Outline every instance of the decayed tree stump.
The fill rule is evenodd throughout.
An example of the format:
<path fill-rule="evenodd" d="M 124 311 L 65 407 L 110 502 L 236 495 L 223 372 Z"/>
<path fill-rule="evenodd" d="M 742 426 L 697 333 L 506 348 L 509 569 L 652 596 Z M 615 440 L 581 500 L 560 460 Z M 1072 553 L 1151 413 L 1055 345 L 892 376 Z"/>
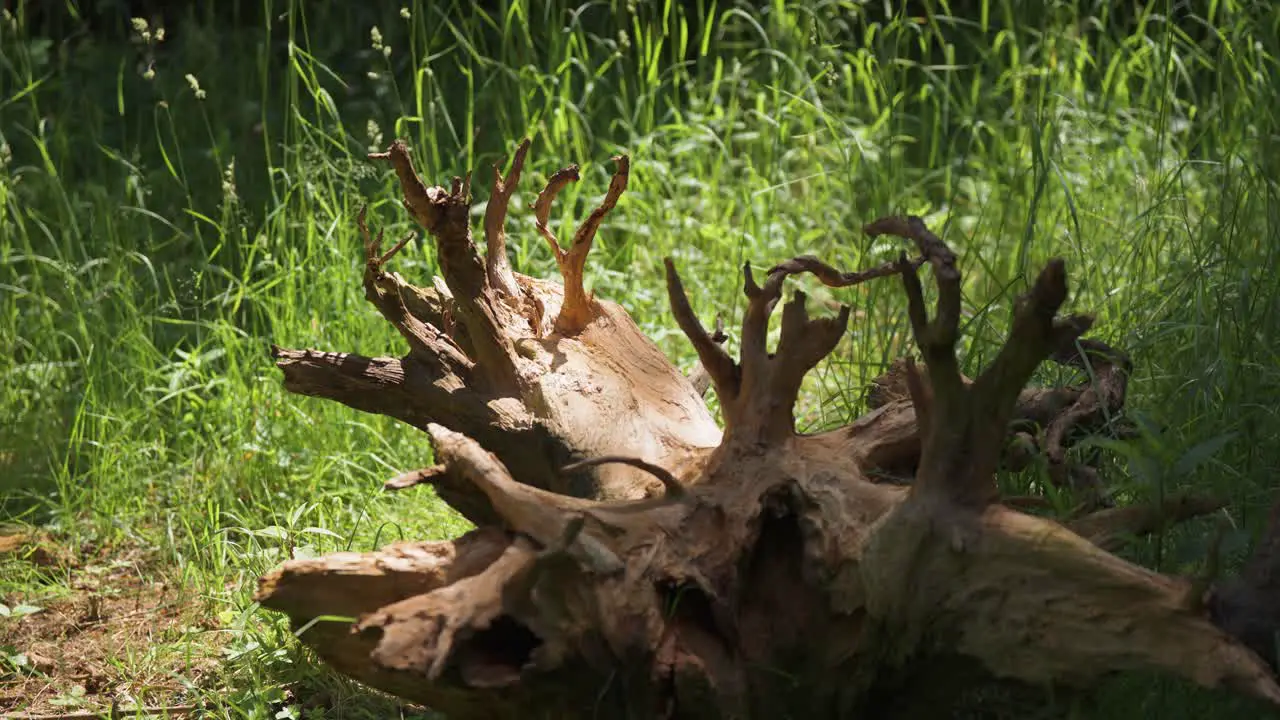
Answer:
<path fill-rule="evenodd" d="M 1086 688 L 1115 670 L 1156 669 L 1280 704 L 1273 668 L 1280 542 L 1275 522 L 1244 574 L 1222 585 L 1155 574 L 1108 553 L 1126 536 L 1222 506 L 1208 498 L 1177 496 L 1161 507 L 1109 507 L 1097 470 L 1067 458 L 1072 428 L 1098 428 L 1123 405 L 1129 363 L 1122 353 L 1085 338 L 1089 317 L 1056 317 L 1068 293 L 1064 263 L 1051 261 L 1016 306 L 1009 339 L 977 379 L 961 377 L 955 354 L 960 316 L 960 275 L 953 252 L 917 218 L 884 217 L 865 230 L 909 239 L 920 255 L 860 273 L 842 273 L 808 255 L 778 264 L 758 283 L 747 265 L 740 359 L 734 360 L 694 316 L 672 261 L 665 270 L 674 318 L 699 354 L 702 378 L 685 378 L 620 308 L 585 291 L 582 273 L 594 234 L 627 185 L 629 162 L 621 156 L 605 199 L 563 248 L 546 224 L 556 192 L 578 176 L 575 165 L 553 174 L 534 206 L 537 229 L 553 248 L 564 286 L 512 272 L 505 251 L 505 214 L 530 144 L 524 141 L 505 179 L 497 168 L 484 224 L 488 253 L 479 255 L 469 228 L 470 179 L 454 178 L 451 189 L 424 186 L 401 142 L 375 157 L 393 163 L 409 213 L 435 238 L 444 283 L 417 288 L 386 268 L 403 241 L 385 255 L 366 227 L 365 295 L 408 341 L 409 353 L 399 359 L 273 348 L 288 389 L 402 419 L 430 434 L 438 464 L 388 482 L 394 490 L 426 482 L 478 528 L 451 542 L 404 542 L 376 551 L 290 561 L 262 579 L 257 598 L 267 607 L 287 614 L 323 660 L 355 679 L 459 718 L 604 718 L 891 717 L 938 711 L 975 686 L 1000 683 L 1026 688 Z M 836 317 L 810 318 L 801 292 L 783 305 L 778 347 L 766 348 L 767 327 L 788 276 L 807 272 L 834 288 L 896 275 L 905 287 L 911 326 L 925 365 L 901 361 L 871 389 L 871 413 L 836 431 L 797 435 L 792 411 L 804 375 L 837 346 L 850 317 L 846 307 Z M 1038 501 L 998 496 L 996 469 L 1023 465 L 1043 456 L 1055 481 L 1081 489 L 1090 500 L 1062 523 L 1017 511 Z M 1037 366 L 1046 359 L 1089 367 L 1093 381 L 1066 388 L 1024 388 Z M 936 310 L 929 317 L 917 271 L 927 263 L 939 288 Z M 721 402 L 723 431 L 701 398 L 708 380 Z"/>

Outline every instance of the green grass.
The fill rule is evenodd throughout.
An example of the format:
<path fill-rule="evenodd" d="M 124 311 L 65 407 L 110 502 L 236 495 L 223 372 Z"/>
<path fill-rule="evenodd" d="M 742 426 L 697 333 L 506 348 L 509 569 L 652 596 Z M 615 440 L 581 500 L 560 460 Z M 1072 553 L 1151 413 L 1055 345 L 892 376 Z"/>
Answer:
<path fill-rule="evenodd" d="M 1279 11 L 1270 3 L 1211 2 L 1197 13 L 1162 3 L 1121 21 L 1101 2 L 979 2 L 881 18 L 861 3 L 567 2 L 413 3 L 407 9 L 265 0 L 234 7 L 270 19 L 238 31 L 199 17 L 137 31 L 133 44 L 83 36 L 63 46 L 28 34 L 22 14 L 4 16 L 0 62 L 0 346 L 0 502 L 0 520 L 47 527 L 68 546 L 145 548 L 155 569 L 208 601 L 226 654 L 216 673 L 190 692 L 235 717 L 268 717 L 291 708 L 284 687 L 301 696 L 323 687 L 339 715 L 386 714 L 388 706 L 316 667 L 288 641 L 287 627 L 249 603 L 255 578 L 289 554 L 372 548 L 396 538 L 448 538 L 464 525 L 427 492 L 386 498 L 381 481 L 423 463 L 430 450 L 421 434 L 385 419 L 285 393 L 267 352 L 269 343 L 378 354 L 401 353 L 401 341 L 361 297 L 355 213 L 364 202 L 390 237 L 411 230 L 388 171 L 363 155 L 403 136 L 430 182 L 474 170 L 480 179 L 527 134 L 534 139 L 529 168 L 509 224 L 515 268 L 549 278 L 555 268 L 525 209 L 546 173 L 571 161 L 583 165 L 583 180 L 564 192 L 552 222 L 575 223 L 606 188 L 613 153 L 632 154 L 632 185 L 598 237 L 588 276 L 597 293 L 620 302 L 680 365 L 694 359 L 666 309 L 660 259 L 674 256 L 703 317 L 742 310 L 738 268 L 809 252 L 848 269 L 884 261 L 899 248 L 866 240 L 857 228 L 879 214 L 923 214 L 960 255 L 966 283 L 965 367 L 977 368 L 1004 335 L 1012 298 L 1050 256 L 1067 258 L 1075 309 L 1098 313 L 1097 335 L 1132 352 L 1137 368 L 1129 406 L 1150 431 L 1126 450 L 1111 479 L 1132 499 L 1191 485 L 1228 496 L 1239 528 L 1226 539 L 1233 560 L 1243 555 L 1273 494 L 1280 457 L 1280 283 L 1273 272 L 1280 260 Z M 835 292 L 800 282 L 815 297 L 854 305 L 850 338 L 812 375 L 800 415 L 804 430 L 835 425 L 859 414 L 862 386 L 908 346 L 902 294 L 891 281 Z M 1101 692 L 1097 717 L 1237 717 L 1245 705 L 1171 681 L 1124 677 Z M 1130 549 L 1133 556 L 1164 571 L 1189 571 L 1203 556 L 1208 526 L 1196 523 Z M 68 587 L 69 578 L 1 558 L 0 594 L 37 604 Z M 396 270 L 424 285 L 436 269 L 430 249 L 411 244 Z"/>

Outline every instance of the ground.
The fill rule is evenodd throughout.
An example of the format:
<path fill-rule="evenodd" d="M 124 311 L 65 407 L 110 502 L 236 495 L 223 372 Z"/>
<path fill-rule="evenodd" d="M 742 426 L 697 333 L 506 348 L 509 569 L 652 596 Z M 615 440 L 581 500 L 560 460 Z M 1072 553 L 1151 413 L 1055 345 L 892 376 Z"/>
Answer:
<path fill-rule="evenodd" d="M 144 553 L 121 548 L 65 548 L 49 536 L 7 535 L 0 538 L 0 564 L 5 571 L 38 574 L 45 578 L 41 591 L 3 600 L 11 615 L 0 620 L 0 649 L 6 672 L 0 684 L 0 710 L 7 713 L 52 714 L 89 710 L 102 711 L 114 707 L 192 708 L 192 690 L 204 687 L 219 665 L 222 646 L 218 624 L 205 603 L 163 573 Z"/>
<path fill-rule="evenodd" d="M 253 699 L 228 703 L 227 688 L 237 679 L 225 667 L 238 656 L 252 654 L 257 643 L 238 637 L 241 618 L 184 586 L 181 576 L 137 546 L 70 547 L 51 534 L 11 529 L 0 535 L 0 573 L 26 577 L 25 592 L 0 598 L 0 665 L 0 717 L 93 717 L 112 711 L 145 710 L 148 715 L 175 717 L 222 706 L 265 717 L 379 717 L 432 718 L 427 710 L 370 692 L 330 676 L 306 677 L 279 685 Z"/>

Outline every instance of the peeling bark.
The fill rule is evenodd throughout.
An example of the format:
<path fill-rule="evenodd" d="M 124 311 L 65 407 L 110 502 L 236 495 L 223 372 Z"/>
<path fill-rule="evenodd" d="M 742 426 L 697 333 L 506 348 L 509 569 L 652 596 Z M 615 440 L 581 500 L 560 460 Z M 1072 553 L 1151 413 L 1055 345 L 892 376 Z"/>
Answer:
<path fill-rule="evenodd" d="M 863 272 L 842 272 L 809 255 L 781 262 L 758 282 L 749 265 L 742 270 L 747 301 L 736 360 L 698 321 L 673 262 L 665 261 L 672 314 L 701 360 L 693 381 L 680 374 L 617 305 L 586 292 L 585 262 L 596 233 L 625 190 L 630 162 L 622 156 L 607 194 L 564 251 L 547 225 L 554 196 L 579 175 L 576 165 L 554 173 L 534 204 L 534 226 L 552 248 L 564 286 L 515 273 L 505 258 L 505 215 L 530 145 L 524 142 L 504 179 L 497 170 L 485 223 L 487 258 L 481 259 L 467 224 L 470 180 L 455 178 L 450 189 L 424 186 L 399 141 L 385 154 L 400 179 L 407 211 L 435 238 L 444 282 L 424 290 L 385 270 L 394 255 L 366 230 L 365 294 L 410 346 L 403 358 L 367 358 L 341 353 L 273 349 L 289 389 L 400 419 L 429 433 L 437 463 L 388 481 L 388 490 L 428 485 L 479 528 L 449 543 L 400 543 L 376 552 L 288 562 L 263 578 L 256 598 L 289 618 L 324 660 L 352 678 L 460 718 L 596 717 L 681 718 L 934 716 L 983 686 L 1033 692 L 1089 688 L 1113 671 L 1156 670 L 1280 705 L 1274 670 L 1280 519 L 1276 519 L 1243 574 L 1223 582 L 1162 576 L 1113 556 L 1125 538 L 1223 507 L 1213 498 L 1179 495 L 1158 506 L 1106 507 L 1100 470 L 1068 456 L 1075 432 L 1105 432 L 1122 409 L 1131 364 L 1124 354 L 1086 337 L 1090 317 L 1057 315 L 1067 296 L 1065 265 L 1053 260 L 1018 301 L 1006 344 L 975 380 L 959 373 L 960 273 L 954 253 L 916 217 L 888 217 L 867 225 L 868 234 L 902 236 L 919 254 Z M 851 314 L 812 318 L 799 291 L 783 304 L 779 344 L 767 348 L 768 325 L 788 277 L 804 272 L 835 289 L 896 276 L 902 282 L 921 365 L 909 358 L 895 365 L 869 392 L 870 412 L 845 427 L 813 435 L 797 434 L 793 412 L 802 380 L 840 342 Z M 998 468 L 1021 468 L 1042 455 L 1053 481 L 1087 496 L 1073 517 L 1056 520 L 1018 511 L 1046 505 L 1040 497 L 1002 498 L 994 481 Z M 1026 388 L 1036 367 L 1048 359 L 1089 370 L 1089 381 L 1061 388 Z M 927 264 L 939 289 L 935 311 L 926 309 L 919 273 Z M 718 393 L 723 431 L 700 398 L 709 384 Z M 886 469 L 907 477 L 885 483 Z"/>

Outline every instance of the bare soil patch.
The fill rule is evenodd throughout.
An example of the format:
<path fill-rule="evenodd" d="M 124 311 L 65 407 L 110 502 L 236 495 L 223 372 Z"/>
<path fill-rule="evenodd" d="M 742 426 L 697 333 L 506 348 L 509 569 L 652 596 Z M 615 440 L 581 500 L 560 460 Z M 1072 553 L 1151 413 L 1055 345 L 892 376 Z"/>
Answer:
<path fill-rule="evenodd" d="M 5 717 L 68 715 L 83 712 L 109 712 L 112 708 L 165 707 L 177 710 L 191 701 L 191 694 L 217 665 L 218 639 L 203 602 L 151 570 L 147 556 L 136 550 L 82 548 L 78 551 L 55 545 L 48 537 L 10 535 L 0 537 L 0 568 L 31 572 L 31 565 L 39 565 L 48 583 L 31 585 L 30 590 L 0 598 L 9 612 L 0 619 L 0 713 Z"/>

